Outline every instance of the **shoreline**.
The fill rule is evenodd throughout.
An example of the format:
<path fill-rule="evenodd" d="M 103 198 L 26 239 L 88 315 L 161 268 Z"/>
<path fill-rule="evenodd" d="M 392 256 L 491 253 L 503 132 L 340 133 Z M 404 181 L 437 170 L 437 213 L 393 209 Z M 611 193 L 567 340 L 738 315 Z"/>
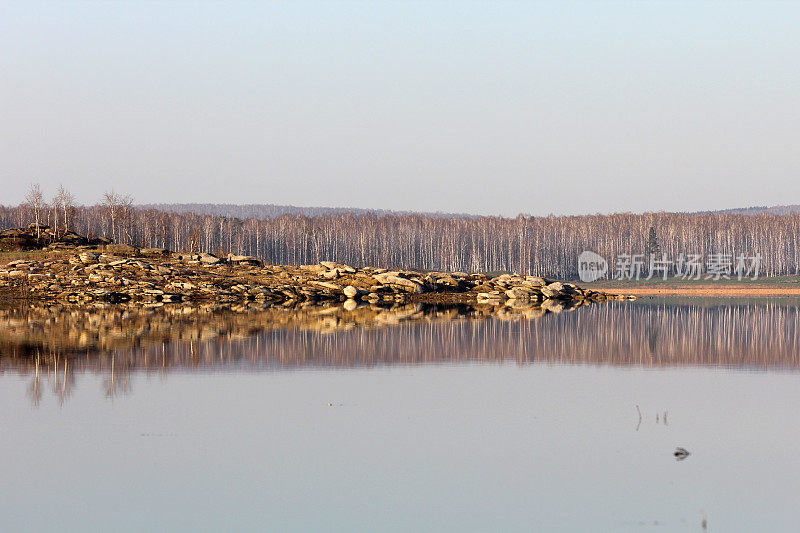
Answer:
<path fill-rule="evenodd" d="M 581 302 L 631 299 L 635 296 L 622 296 L 536 276 L 505 274 L 494 276 L 473 273 L 412 270 L 392 270 L 370 267 L 357 268 L 329 261 L 299 266 L 265 264 L 257 257 L 232 255 L 218 257 L 209 253 L 178 253 L 163 249 L 141 249 L 128 245 L 91 245 L 69 246 L 60 244 L 37 251 L 35 256 L 13 260 L 0 267 L 0 300 L 58 301 L 79 304 L 91 302 L 118 303 L 166 304 L 183 302 L 254 303 L 265 306 L 297 303 L 310 304 L 339 301 L 354 305 L 358 302 L 388 305 L 417 302 L 438 303 L 499 303 L 510 301 L 538 303 L 562 301 Z"/>
<path fill-rule="evenodd" d="M 800 296 L 800 283 L 772 283 L 768 284 L 756 282 L 750 285 L 745 282 L 733 282 L 724 281 L 714 284 L 707 283 L 699 284 L 675 282 L 674 284 L 616 283 L 606 283 L 596 282 L 585 284 L 585 287 L 601 291 L 622 291 L 628 294 L 639 296 L 681 296 L 704 297 L 760 297 L 783 296 Z"/>

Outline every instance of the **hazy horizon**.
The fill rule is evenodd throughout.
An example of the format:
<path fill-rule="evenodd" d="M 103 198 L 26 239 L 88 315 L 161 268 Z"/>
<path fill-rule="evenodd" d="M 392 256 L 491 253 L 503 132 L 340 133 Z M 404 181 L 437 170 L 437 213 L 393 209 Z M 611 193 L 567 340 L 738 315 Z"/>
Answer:
<path fill-rule="evenodd" d="M 367 212 L 424 215 L 444 215 L 450 217 L 495 217 L 514 218 L 518 216 L 537 216 L 541 217 L 556 216 L 605 216 L 625 214 L 697 214 L 710 213 L 751 214 L 755 211 L 763 211 L 775 214 L 788 214 L 784 212 L 775 213 L 775 210 L 789 209 L 791 213 L 800 212 L 800 204 L 791 204 L 768 206 L 744 206 L 714 210 L 672 211 L 661 210 L 639 211 L 634 210 L 601 212 L 595 211 L 580 213 L 567 213 L 563 214 L 522 212 L 514 214 L 485 214 L 468 212 L 397 210 L 364 206 L 310 205 L 254 203 L 240 203 L 236 204 L 224 202 L 219 203 L 211 202 L 162 202 L 140 203 L 134 197 L 133 208 L 147 209 L 152 208 L 156 209 L 179 208 L 176 212 L 194 212 L 200 214 L 218 214 L 214 209 L 196 210 L 188 209 L 192 206 L 238 208 L 263 207 L 270 207 L 295 209 L 299 212 L 315 210 L 323 211 L 352 212 L 358 213 Z M 90 208 L 103 205 L 103 201 L 99 198 L 94 202 L 74 204 L 78 207 Z M 23 200 L 15 204 L 0 204 L 0 207 L 12 208 L 25 204 Z M 45 193 L 44 201 L 48 201 L 50 197 Z"/>
<path fill-rule="evenodd" d="M 793 144 L 797 114 L 800 5 L 783 3 L 450 3 L 348 2 L 335 3 L 165 2 L 0 2 L 0 152 L 5 206 L 21 203 L 29 183 L 39 182 L 49 198 L 61 182 L 84 204 L 96 204 L 105 189 L 132 194 L 137 203 L 203 203 L 264 204 L 511 216 L 707 210 L 800 204 L 800 157 Z"/>

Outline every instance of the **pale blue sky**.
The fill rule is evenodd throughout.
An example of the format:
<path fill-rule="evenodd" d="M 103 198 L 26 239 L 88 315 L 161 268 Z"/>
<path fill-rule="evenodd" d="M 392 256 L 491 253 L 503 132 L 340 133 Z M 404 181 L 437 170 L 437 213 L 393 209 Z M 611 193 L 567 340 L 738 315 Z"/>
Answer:
<path fill-rule="evenodd" d="M 0 2 L 0 204 L 18 204 L 31 180 L 40 182 L 49 195 L 61 181 L 83 202 L 94 203 L 106 187 L 133 194 L 138 202 L 214 202 L 344 206 L 507 215 L 662 210 L 698 210 L 740 206 L 800 203 L 800 105 L 800 4 L 759 2 L 472 3 L 460 2 L 39 2 Z"/>

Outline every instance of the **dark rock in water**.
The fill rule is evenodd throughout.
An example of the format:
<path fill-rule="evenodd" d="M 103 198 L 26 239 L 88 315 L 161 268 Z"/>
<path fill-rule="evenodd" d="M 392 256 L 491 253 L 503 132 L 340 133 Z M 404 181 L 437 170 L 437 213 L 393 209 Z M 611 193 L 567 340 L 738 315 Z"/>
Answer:
<path fill-rule="evenodd" d="M 131 299 L 130 295 L 123 293 L 116 292 L 107 293 L 103 298 L 104 301 L 110 303 L 122 303 L 130 301 Z"/>
<path fill-rule="evenodd" d="M 680 461 L 686 459 L 690 454 L 690 452 L 684 448 L 678 446 L 673 454 L 675 456 L 676 460 Z"/>

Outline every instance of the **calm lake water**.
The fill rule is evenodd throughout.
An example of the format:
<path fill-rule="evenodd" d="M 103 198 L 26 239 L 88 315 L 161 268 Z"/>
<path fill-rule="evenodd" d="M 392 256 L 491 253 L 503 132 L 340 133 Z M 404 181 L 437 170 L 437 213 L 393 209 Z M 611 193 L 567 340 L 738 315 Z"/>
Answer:
<path fill-rule="evenodd" d="M 800 483 L 798 396 L 800 389 L 800 308 L 795 300 L 767 301 L 649 301 L 613 303 L 563 310 L 415 306 L 397 309 L 201 310 L 174 308 L 13 309 L 0 312 L 0 531 L 150 531 L 702 531 L 705 519 L 708 531 L 788 531 L 798 527 Z M 675 460 L 676 446 L 690 451 L 688 458 Z"/>

